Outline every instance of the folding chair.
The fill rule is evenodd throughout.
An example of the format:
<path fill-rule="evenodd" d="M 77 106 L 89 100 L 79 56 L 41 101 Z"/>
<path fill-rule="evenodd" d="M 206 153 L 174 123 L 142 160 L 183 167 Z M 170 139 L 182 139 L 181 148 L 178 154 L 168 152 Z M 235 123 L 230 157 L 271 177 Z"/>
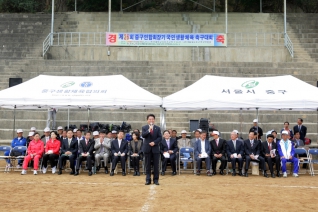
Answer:
<path fill-rule="evenodd" d="M 15 170 L 16 160 L 24 160 L 25 154 L 26 156 L 27 147 L 25 146 L 18 146 L 14 147 L 11 151 L 11 152 L 13 151 L 20 152 L 21 154 L 21 156 L 11 156 L 10 158 L 12 162 L 13 160 L 12 169 L 14 172 Z"/>
<path fill-rule="evenodd" d="M 295 154 L 296 156 L 296 153 L 299 160 L 299 164 L 298 162 L 299 168 L 300 171 L 300 164 L 308 164 L 307 168 L 306 167 L 305 173 L 301 173 L 304 174 L 308 173 L 307 172 L 307 169 L 310 174 L 312 174 L 311 171 L 311 169 L 308 170 L 308 166 L 310 166 L 308 151 L 304 148 L 296 148 L 295 150 Z M 306 157 L 299 157 L 299 155 L 306 155 Z"/>
<path fill-rule="evenodd" d="M 121 168 L 119 171 L 118 169 L 118 165 L 121 165 L 121 161 L 119 159 L 114 170 L 114 174 L 118 174 L 116 173 L 121 172 L 120 170 L 122 170 L 122 167 Z M 127 171 L 127 161 L 128 155 L 125 159 L 125 165 L 124 169 L 126 174 L 128 174 Z M 110 172 L 112 169 L 112 164 L 113 156 L 111 153 L 110 158 Z"/>
<path fill-rule="evenodd" d="M 318 149 L 309 149 L 308 153 L 309 155 L 309 165 L 311 168 L 311 175 L 314 176 L 315 176 L 314 168 L 314 164 L 318 164 L 318 159 L 313 159 L 313 155 L 314 156 L 318 157 Z"/>
<path fill-rule="evenodd" d="M 182 147 L 181 149 L 180 147 L 178 160 L 179 176 L 181 172 L 180 164 L 181 160 L 183 162 L 189 162 L 193 163 L 193 167 L 195 168 L 189 170 L 193 170 L 193 173 L 195 173 L 196 167 L 196 165 L 194 157 L 194 148 L 190 147 L 188 148 L 186 147 Z M 187 158 L 181 157 L 183 154 L 184 153 L 189 153 L 191 158 Z"/>
<path fill-rule="evenodd" d="M 0 159 L 5 160 L 10 159 L 10 153 L 12 149 L 11 146 L 0 146 L 0 152 L 3 152 L 1 156 L 0 155 Z M 9 163 L 8 165 L 6 161 L 6 165 L 7 166 L 1 168 L 4 168 L 4 173 L 8 173 L 10 170 L 10 165 Z M 9 155 L 7 156 L 6 156 L 3 154 L 7 151 L 9 151 Z"/>

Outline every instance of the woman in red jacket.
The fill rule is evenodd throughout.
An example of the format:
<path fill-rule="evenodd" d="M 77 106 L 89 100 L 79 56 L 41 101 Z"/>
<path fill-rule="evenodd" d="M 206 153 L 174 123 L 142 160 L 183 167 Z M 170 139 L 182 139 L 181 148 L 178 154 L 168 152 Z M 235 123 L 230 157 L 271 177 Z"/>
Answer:
<path fill-rule="evenodd" d="M 49 159 L 52 169 L 52 174 L 55 174 L 56 170 L 56 161 L 59 157 L 60 147 L 60 142 L 57 138 L 57 136 L 58 136 L 56 131 L 52 131 L 51 134 L 51 139 L 47 141 L 45 149 L 45 153 L 43 157 L 43 161 L 42 163 L 43 165 L 42 170 L 43 174 L 45 174 L 47 170 L 47 162 Z"/>
<path fill-rule="evenodd" d="M 26 171 L 28 167 L 29 161 L 33 159 L 34 161 L 34 176 L 35 174 L 36 176 L 39 163 L 39 161 L 41 158 L 43 154 L 44 150 L 44 143 L 40 140 L 40 136 L 38 133 L 34 133 L 34 138 L 29 144 L 27 152 L 27 156 L 24 158 L 23 167 L 21 174 L 24 175 L 28 172 Z"/>

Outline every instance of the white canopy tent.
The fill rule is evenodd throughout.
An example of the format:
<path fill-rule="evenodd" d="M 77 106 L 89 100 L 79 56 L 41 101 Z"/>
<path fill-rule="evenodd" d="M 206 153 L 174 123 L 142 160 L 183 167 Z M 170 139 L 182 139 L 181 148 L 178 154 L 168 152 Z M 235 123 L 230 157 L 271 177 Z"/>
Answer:
<path fill-rule="evenodd" d="M 206 75 L 193 84 L 173 94 L 163 98 L 163 108 L 166 110 L 233 110 L 248 109 L 271 110 L 293 110 L 306 111 L 310 110 L 315 111 L 318 109 L 318 88 L 289 75 L 283 76 L 251 78 L 228 77 Z"/>
<path fill-rule="evenodd" d="M 40 75 L 23 83 L 7 89 L 0 91 L 0 106 L 4 108 L 19 109 L 36 109 L 59 108 L 64 108 L 68 109 L 73 108 L 87 108 L 89 118 L 89 110 L 94 108 L 113 109 L 145 109 L 160 108 L 162 104 L 162 98 L 147 91 L 121 75 L 101 76 L 83 76 L 79 77 L 75 76 L 56 76 Z"/>

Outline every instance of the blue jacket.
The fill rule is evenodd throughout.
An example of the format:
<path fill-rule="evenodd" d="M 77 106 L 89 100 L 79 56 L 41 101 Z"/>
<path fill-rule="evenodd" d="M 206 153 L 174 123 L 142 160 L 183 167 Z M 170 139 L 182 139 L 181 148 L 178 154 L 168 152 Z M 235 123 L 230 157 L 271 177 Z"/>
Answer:
<path fill-rule="evenodd" d="M 18 137 L 17 137 L 13 139 L 11 143 L 11 147 L 13 148 L 17 146 L 26 146 L 26 138 L 22 137 L 21 138 L 19 141 Z"/>
<path fill-rule="evenodd" d="M 199 140 L 199 141 L 195 143 L 194 154 L 195 152 L 195 158 L 196 158 L 200 155 L 198 154 L 202 154 L 201 149 L 201 140 Z M 205 150 L 208 156 L 210 156 L 211 152 L 211 146 L 209 141 L 207 140 L 205 140 Z"/>

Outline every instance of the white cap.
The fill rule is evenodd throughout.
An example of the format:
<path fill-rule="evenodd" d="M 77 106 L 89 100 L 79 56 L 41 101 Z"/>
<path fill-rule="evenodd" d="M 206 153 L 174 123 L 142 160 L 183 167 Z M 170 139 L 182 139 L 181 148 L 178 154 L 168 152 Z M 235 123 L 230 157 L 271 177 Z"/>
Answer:
<path fill-rule="evenodd" d="M 281 134 L 284 135 L 282 134 L 289 135 L 289 132 L 285 130 L 284 131 L 283 130 Z"/>
<path fill-rule="evenodd" d="M 255 122 L 258 123 L 258 119 L 254 119 L 253 122 L 254 124 Z"/>
<path fill-rule="evenodd" d="M 62 126 L 58 126 L 57 130 L 63 130 L 63 127 Z"/>
<path fill-rule="evenodd" d="M 113 129 L 112 134 L 117 134 L 117 132 L 118 131 L 114 130 Z"/>
<path fill-rule="evenodd" d="M 33 136 L 34 134 L 34 132 L 29 132 L 28 136 Z"/>
<path fill-rule="evenodd" d="M 202 129 L 196 129 L 200 132 L 202 132 Z"/>
<path fill-rule="evenodd" d="M 21 129 L 17 129 L 17 133 L 23 133 L 23 130 Z"/>
<path fill-rule="evenodd" d="M 99 132 L 98 131 L 94 131 L 93 134 L 93 136 L 98 135 L 99 135 Z"/>
<path fill-rule="evenodd" d="M 73 132 L 76 133 L 78 129 L 74 128 L 76 129 L 73 129 Z"/>
<path fill-rule="evenodd" d="M 239 134 L 238 130 L 233 130 L 234 133 Z"/>
<path fill-rule="evenodd" d="M 31 127 L 30 131 L 31 130 L 32 131 L 36 131 L 36 128 L 35 127 Z"/>
<path fill-rule="evenodd" d="M 46 127 L 44 130 L 44 132 L 50 132 L 50 128 Z"/>
<path fill-rule="evenodd" d="M 219 135 L 219 132 L 218 131 L 214 131 L 213 130 L 212 135 Z"/>
<path fill-rule="evenodd" d="M 188 132 L 186 130 L 182 130 L 181 133 L 182 134 L 186 134 Z"/>

